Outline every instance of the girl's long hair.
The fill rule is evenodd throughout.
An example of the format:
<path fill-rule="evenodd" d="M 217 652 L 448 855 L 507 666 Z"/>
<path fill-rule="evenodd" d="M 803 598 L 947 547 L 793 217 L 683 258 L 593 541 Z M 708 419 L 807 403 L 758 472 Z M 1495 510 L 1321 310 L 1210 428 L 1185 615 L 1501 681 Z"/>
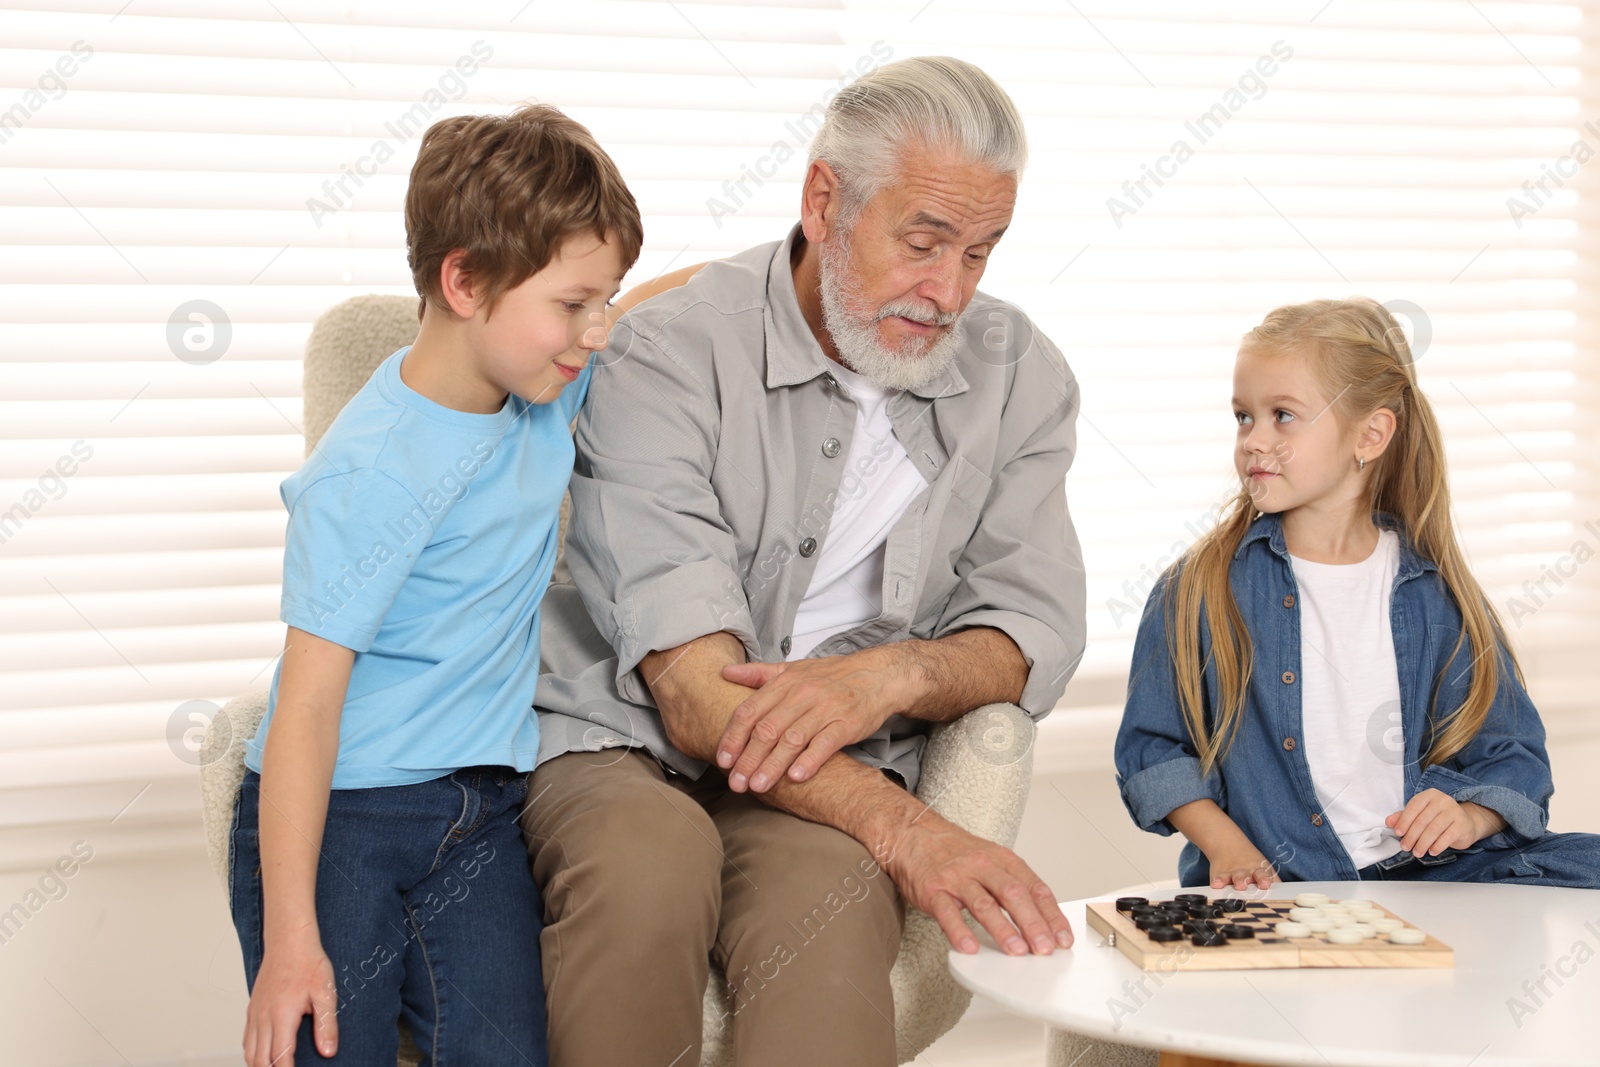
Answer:
<path fill-rule="evenodd" d="M 1369 510 L 1395 515 L 1415 551 L 1432 562 L 1463 616 L 1463 626 L 1444 673 L 1473 672 L 1465 702 L 1441 715 L 1435 692 L 1425 766 L 1444 762 L 1463 749 L 1481 729 L 1501 682 L 1500 655 L 1491 653 L 1505 638 L 1501 621 L 1468 567 L 1453 530 L 1441 434 L 1431 407 L 1418 388 L 1412 356 L 1400 326 L 1385 307 L 1366 297 L 1320 300 L 1277 308 L 1243 338 L 1242 347 L 1268 350 L 1290 358 L 1306 358 L 1339 423 L 1346 428 L 1384 407 L 1395 413 L 1396 429 L 1387 451 L 1368 464 L 1375 468 L 1367 480 Z M 1252 643 L 1230 585 L 1230 565 L 1257 513 L 1249 491 L 1242 487 L 1217 522 L 1176 564 L 1164 602 L 1170 656 L 1175 666 L 1182 713 L 1206 775 L 1225 755 L 1237 731 L 1251 676 Z M 1204 670 L 1213 669 L 1219 702 L 1207 724 Z M 1208 656 L 1201 658 L 1201 618 L 1212 639 Z M 1506 654 L 1519 682 L 1522 670 L 1507 645 Z"/>

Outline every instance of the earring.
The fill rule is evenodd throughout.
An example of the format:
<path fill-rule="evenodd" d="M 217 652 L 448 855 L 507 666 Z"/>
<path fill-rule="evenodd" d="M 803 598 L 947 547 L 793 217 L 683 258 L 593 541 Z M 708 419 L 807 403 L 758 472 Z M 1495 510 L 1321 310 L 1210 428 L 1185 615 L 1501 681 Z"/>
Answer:
<path fill-rule="evenodd" d="M 1364 457 L 1358 457 L 1358 471 L 1364 471 L 1364 467 L 1365 461 Z"/>

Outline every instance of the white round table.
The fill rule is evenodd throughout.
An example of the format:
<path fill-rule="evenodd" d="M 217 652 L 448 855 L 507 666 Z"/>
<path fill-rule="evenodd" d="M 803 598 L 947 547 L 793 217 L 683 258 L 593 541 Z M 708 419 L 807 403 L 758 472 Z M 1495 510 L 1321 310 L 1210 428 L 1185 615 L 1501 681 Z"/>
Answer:
<path fill-rule="evenodd" d="M 1085 899 L 1061 904 L 1076 936 L 1075 948 L 1046 957 L 1008 957 L 986 941 L 975 956 L 951 951 L 949 967 L 958 983 L 1020 1014 L 1088 1037 L 1220 1060 L 1317 1067 L 1575 1067 L 1600 1064 L 1600 891 L 1472 884 L 1371 881 L 1282 884 L 1265 895 L 1278 900 L 1314 890 L 1336 899 L 1371 899 L 1453 947 L 1455 966 L 1447 969 L 1295 969 L 1166 973 L 1141 970 L 1085 924 Z M 1169 898 L 1177 892 L 1201 892 L 1213 897 L 1246 895 L 1206 888 L 1153 892 L 1150 899 Z"/>

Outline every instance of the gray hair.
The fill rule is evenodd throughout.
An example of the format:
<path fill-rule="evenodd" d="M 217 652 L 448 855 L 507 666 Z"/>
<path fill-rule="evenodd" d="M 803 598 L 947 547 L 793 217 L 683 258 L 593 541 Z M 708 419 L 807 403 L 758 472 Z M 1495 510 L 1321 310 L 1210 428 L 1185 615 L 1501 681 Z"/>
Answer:
<path fill-rule="evenodd" d="M 809 148 L 808 162 L 824 159 L 838 175 L 844 187 L 843 221 L 848 228 L 871 198 L 894 181 L 901 153 L 912 144 L 952 149 L 969 161 L 1020 178 L 1027 161 L 1026 137 L 1022 119 L 1010 97 L 990 76 L 973 64 L 946 56 L 922 56 L 896 61 L 872 71 L 844 88 L 828 105 L 824 121 Z"/>

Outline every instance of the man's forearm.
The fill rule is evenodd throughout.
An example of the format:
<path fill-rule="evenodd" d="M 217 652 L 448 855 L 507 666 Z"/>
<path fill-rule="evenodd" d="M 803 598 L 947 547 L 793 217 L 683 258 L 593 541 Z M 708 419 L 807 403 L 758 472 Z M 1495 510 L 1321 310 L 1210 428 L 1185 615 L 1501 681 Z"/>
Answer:
<path fill-rule="evenodd" d="M 649 653 L 639 665 L 662 716 L 669 741 L 687 756 L 714 764 L 715 749 L 735 709 L 755 690 L 723 679 L 719 671 L 725 664 L 745 662 L 743 646 L 733 635 L 721 631 L 670 650 Z M 871 851 L 892 845 L 894 834 L 917 817 L 922 805 L 906 791 L 888 780 L 882 773 L 843 753 L 832 756 L 813 778 L 803 782 L 781 781 L 759 797 L 773 806 L 807 820 L 829 825 L 853 836 Z"/>
<path fill-rule="evenodd" d="M 721 678 L 721 667 L 747 661 L 740 640 L 727 632 L 718 632 L 695 639 L 673 649 L 647 653 L 638 668 L 657 705 L 668 740 L 685 755 L 711 764 L 717 744 L 737 706 L 755 690 Z"/>
<path fill-rule="evenodd" d="M 1028 680 L 1028 665 L 1014 641 L 1002 631 L 988 627 L 977 627 L 931 640 L 907 640 L 853 652 L 850 659 L 865 660 L 896 679 L 902 695 L 896 702 L 905 716 L 931 722 L 952 721 L 976 707 L 998 702 L 1018 703 Z M 650 652 L 639 667 L 661 710 L 670 741 L 688 756 L 713 763 L 716 746 L 737 706 L 755 690 L 719 677 L 722 666 L 746 662 L 743 646 L 735 636 L 719 631 L 669 650 Z"/>
<path fill-rule="evenodd" d="M 949 822 L 877 770 L 836 750 L 800 782 L 784 775 L 754 796 L 778 810 L 839 830 L 861 843 L 878 865 L 886 871 L 908 903 L 933 916 L 952 944 L 963 952 L 977 952 L 978 943 L 962 916 L 971 913 L 1009 954 L 1045 953 L 1072 945 L 1071 927 L 1054 902 L 1054 894 L 1023 861 L 1008 849 L 975 836 Z M 706 773 L 718 773 L 713 757 L 736 709 L 756 690 L 723 677 L 723 668 L 745 662 L 744 646 L 730 634 L 717 633 L 667 651 L 649 653 L 640 664 L 662 716 L 668 739 L 687 755 L 713 765 Z M 1013 698 L 1018 694 L 985 690 L 995 672 L 972 662 L 971 656 L 992 656 L 1001 661 L 1005 651 L 962 633 L 946 639 L 966 661 L 938 660 L 928 676 L 936 681 L 952 668 L 969 676 L 969 688 L 923 704 L 925 711 Z M 1020 664 L 1021 656 L 1009 639 L 999 634 Z"/>
<path fill-rule="evenodd" d="M 777 809 L 807 820 L 834 827 L 861 842 L 879 864 L 886 864 L 896 851 L 900 836 L 926 812 L 928 806 L 876 769 L 844 753 L 836 753 L 809 779 L 798 783 L 782 777 L 766 792 L 753 794 Z"/>
<path fill-rule="evenodd" d="M 925 721 L 937 722 L 952 721 L 976 707 L 999 702 L 1018 703 L 1028 680 L 1028 665 L 1016 643 L 1004 632 L 990 627 L 976 627 L 931 640 L 908 640 L 865 650 L 857 655 L 876 654 L 891 658 L 912 678 L 914 696 L 902 714 Z"/>

